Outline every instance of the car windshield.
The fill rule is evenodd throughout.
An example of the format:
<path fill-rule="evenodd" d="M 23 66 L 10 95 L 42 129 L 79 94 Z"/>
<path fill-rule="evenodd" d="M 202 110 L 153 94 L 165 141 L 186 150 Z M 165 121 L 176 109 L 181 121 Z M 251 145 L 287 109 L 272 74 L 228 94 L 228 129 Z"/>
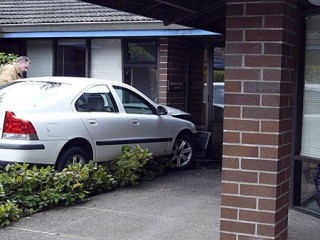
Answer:
<path fill-rule="evenodd" d="M 60 91 L 62 86 L 67 84 L 47 82 L 29 81 L 24 81 L 22 82 L 13 82 L 4 86 L 1 86 L 0 91 L 0 104 L 24 106 L 34 106 L 44 102 L 54 95 L 55 95 Z"/>

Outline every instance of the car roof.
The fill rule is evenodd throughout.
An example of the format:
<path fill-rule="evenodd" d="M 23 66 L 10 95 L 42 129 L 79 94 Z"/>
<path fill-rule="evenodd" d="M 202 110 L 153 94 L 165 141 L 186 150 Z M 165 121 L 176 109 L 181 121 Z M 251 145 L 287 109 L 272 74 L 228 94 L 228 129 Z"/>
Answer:
<path fill-rule="evenodd" d="M 115 81 L 104 79 L 90 78 L 80 77 L 58 76 L 47 76 L 43 77 L 34 77 L 17 80 L 16 81 L 24 82 L 29 81 L 46 82 L 57 83 L 61 83 L 71 85 L 73 90 L 75 94 L 76 93 L 83 90 L 84 89 L 93 85 L 102 84 L 113 85 L 122 86 L 141 94 L 141 92 L 133 87 L 125 83 L 119 81 Z"/>
<path fill-rule="evenodd" d="M 71 85 L 73 89 L 75 94 L 76 93 L 83 90 L 84 89 L 93 85 L 100 84 L 108 84 L 113 85 L 124 86 L 130 89 L 132 89 L 133 88 L 129 85 L 122 82 L 109 80 L 105 79 L 89 78 L 83 77 L 79 77 L 59 76 L 46 76 L 42 77 L 35 77 L 27 78 L 16 80 L 15 81 L 25 82 L 26 81 L 47 82 L 56 83 L 60 83 L 64 84 Z"/>
<path fill-rule="evenodd" d="M 20 81 L 41 81 L 57 83 L 63 83 L 67 84 L 84 86 L 88 86 L 92 84 L 102 83 L 113 84 L 120 84 L 122 83 L 118 81 L 114 81 L 103 79 L 92 78 L 78 77 L 58 76 L 46 76 L 42 77 L 33 77 L 24 79 L 20 79 Z"/>

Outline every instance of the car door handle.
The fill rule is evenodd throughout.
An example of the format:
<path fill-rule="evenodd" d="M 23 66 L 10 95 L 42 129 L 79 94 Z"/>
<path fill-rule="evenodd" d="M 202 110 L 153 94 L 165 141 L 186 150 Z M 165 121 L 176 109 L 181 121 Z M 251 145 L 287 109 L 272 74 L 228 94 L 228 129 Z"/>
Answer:
<path fill-rule="evenodd" d="M 94 119 L 90 119 L 88 120 L 91 125 L 96 125 L 97 123 L 98 122 Z"/>
<path fill-rule="evenodd" d="M 137 120 L 132 120 L 133 125 L 139 125 L 139 121 Z"/>

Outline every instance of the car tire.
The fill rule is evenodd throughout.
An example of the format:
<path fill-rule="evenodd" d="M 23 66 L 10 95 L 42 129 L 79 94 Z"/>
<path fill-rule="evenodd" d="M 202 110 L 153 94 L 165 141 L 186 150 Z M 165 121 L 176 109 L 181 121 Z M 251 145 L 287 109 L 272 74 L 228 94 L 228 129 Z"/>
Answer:
<path fill-rule="evenodd" d="M 188 169 L 192 166 L 194 162 L 195 148 L 195 144 L 193 139 L 190 135 L 182 134 L 177 137 L 174 143 L 173 149 L 172 152 L 171 161 L 173 164 L 175 169 L 179 170 L 183 170 Z"/>
<path fill-rule="evenodd" d="M 67 165 L 72 165 L 76 163 L 80 163 L 84 164 L 88 162 L 89 161 L 89 157 L 88 155 L 82 148 L 78 147 L 73 147 L 66 149 L 61 155 L 58 160 L 56 168 L 58 171 L 62 171 Z"/>

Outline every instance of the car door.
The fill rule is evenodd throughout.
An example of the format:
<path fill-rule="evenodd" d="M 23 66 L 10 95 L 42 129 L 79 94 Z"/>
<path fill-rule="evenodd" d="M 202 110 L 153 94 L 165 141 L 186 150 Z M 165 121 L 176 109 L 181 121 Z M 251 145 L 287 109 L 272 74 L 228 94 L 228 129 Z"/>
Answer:
<path fill-rule="evenodd" d="M 150 150 L 153 154 L 158 155 L 167 154 L 169 150 L 168 148 L 169 144 L 172 140 L 172 137 L 170 137 L 170 119 L 165 115 L 158 116 L 155 112 L 155 107 L 152 105 L 140 95 L 138 93 L 134 92 L 129 89 L 122 86 L 113 86 L 119 98 L 122 103 L 129 120 L 129 124 L 130 142 L 132 147 L 138 145 L 142 147 Z"/>
<path fill-rule="evenodd" d="M 106 85 L 99 85 L 92 87 L 83 93 L 76 102 L 76 108 L 79 113 L 82 120 L 91 137 L 93 142 L 96 161 L 102 161 L 114 159 L 121 154 L 123 145 L 128 144 L 129 134 L 128 118 L 126 114 L 120 113 L 115 101 L 111 93 Z"/>

